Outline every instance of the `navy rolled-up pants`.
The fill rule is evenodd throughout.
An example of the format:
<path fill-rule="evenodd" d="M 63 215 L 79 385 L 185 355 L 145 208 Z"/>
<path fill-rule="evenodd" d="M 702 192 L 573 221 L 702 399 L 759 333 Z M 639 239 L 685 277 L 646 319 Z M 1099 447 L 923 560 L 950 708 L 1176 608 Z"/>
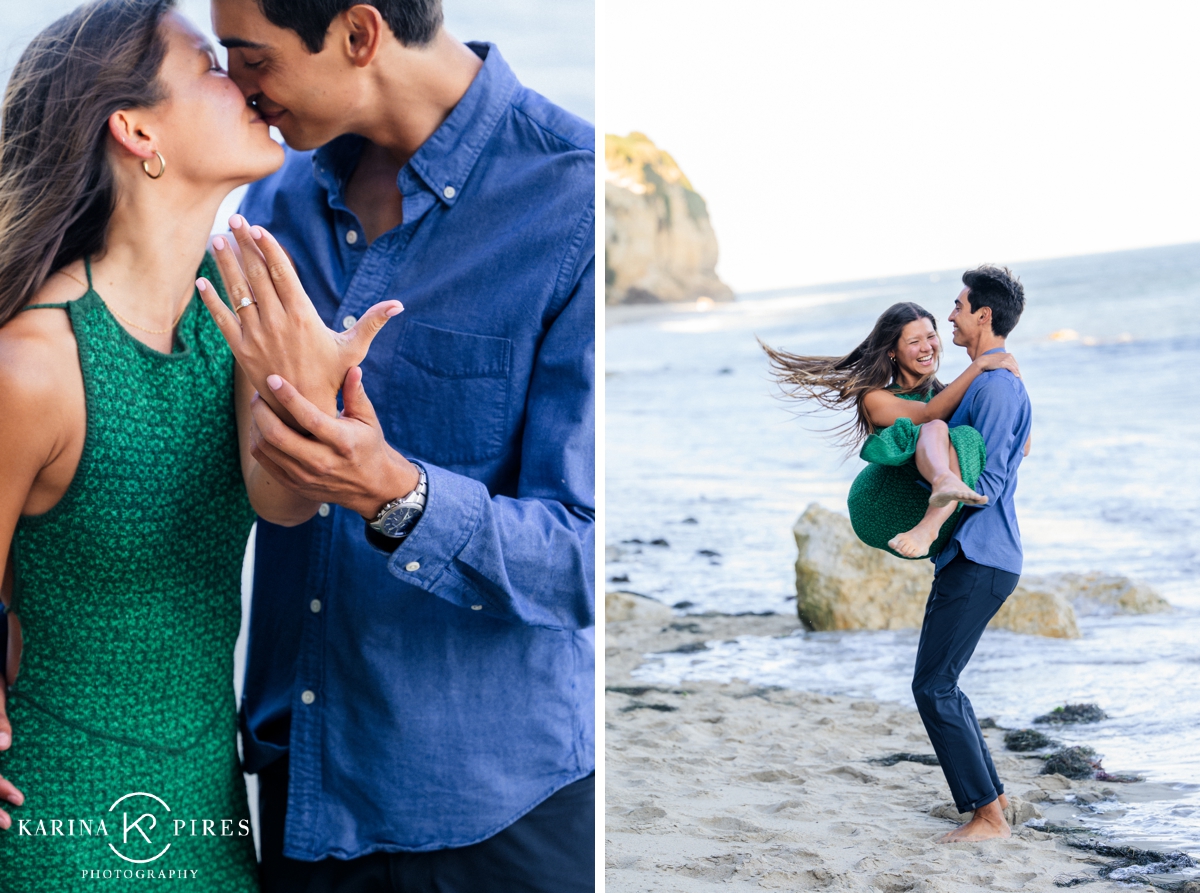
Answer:
<path fill-rule="evenodd" d="M 1017 585 L 1019 575 L 972 562 L 960 553 L 936 574 L 927 604 L 916 659 L 912 689 L 915 701 L 960 813 L 973 811 L 997 799 L 1004 789 L 998 777 L 981 730 L 968 697 L 958 688 L 958 679 L 972 655 L 985 627 Z"/>

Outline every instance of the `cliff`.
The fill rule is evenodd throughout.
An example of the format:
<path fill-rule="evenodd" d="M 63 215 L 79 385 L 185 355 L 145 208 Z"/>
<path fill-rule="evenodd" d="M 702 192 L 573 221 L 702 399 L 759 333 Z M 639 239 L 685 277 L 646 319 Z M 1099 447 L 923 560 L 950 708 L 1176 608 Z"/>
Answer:
<path fill-rule="evenodd" d="M 605 262 L 606 304 L 688 301 L 706 297 L 715 301 L 733 300 L 733 291 L 718 278 L 714 270 L 718 259 L 717 244 L 704 199 L 697 193 L 671 156 L 656 147 L 646 135 L 634 132 L 624 137 L 606 134 L 606 257 Z"/>

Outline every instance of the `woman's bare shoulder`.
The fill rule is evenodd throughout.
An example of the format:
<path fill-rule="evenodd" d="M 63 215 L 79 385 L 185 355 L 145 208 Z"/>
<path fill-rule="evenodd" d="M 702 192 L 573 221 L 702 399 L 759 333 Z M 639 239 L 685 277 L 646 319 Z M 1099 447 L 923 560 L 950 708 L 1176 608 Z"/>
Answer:
<path fill-rule="evenodd" d="M 66 310 L 41 305 L 66 303 L 79 298 L 86 292 L 86 288 L 64 276 L 56 275 L 51 277 L 28 304 L 29 309 L 18 313 L 0 329 L 0 413 L 9 420 L 31 402 L 35 409 L 43 399 L 53 400 L 65 383 L 78 379 L 80 374 L 76 342 Z M 46 405 L 41 403 L 41 413 L 45 413 Z"/>
<path fill-rule="evenodd" d="M 862 398 L 863 405 L 869 407 L 887 405 L 900 400 L 894 393 L 886 388 L 876 388 L 866 392 Z"/>

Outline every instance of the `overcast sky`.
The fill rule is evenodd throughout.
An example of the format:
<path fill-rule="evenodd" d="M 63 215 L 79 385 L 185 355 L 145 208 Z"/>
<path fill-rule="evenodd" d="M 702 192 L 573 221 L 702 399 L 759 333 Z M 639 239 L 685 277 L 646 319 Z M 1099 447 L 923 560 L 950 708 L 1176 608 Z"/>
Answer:
<path fill-rule="evenodd" d="M 606 132 L 643 131 L 672 154 L 708 203 L 722 254 L 718 273 L 740 291 L 1175 243 L 1200 241 L 1200 57 L 1200 4 L 1179 2 L 1091 3 L 1042 0 L 1035 2 L 770 2 L 766 0 L 603 0 L 599 118 Z"/>

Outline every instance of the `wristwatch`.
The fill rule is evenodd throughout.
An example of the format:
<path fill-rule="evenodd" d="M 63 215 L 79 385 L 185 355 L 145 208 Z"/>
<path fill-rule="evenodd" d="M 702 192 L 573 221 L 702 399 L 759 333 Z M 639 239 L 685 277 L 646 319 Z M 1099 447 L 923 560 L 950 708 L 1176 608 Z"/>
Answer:
<path fill-rule="evenodd" d="M 401 540 L 410 534 L 420 518 L 425 508 L 427 495 L 427 477 L 424 469 L 418 466 L 419 480 L 415 489 L 405 496 L 394 500 L 384 505 L 375 519 L 368 523 L 369 528 L 391 539 Z"/>

